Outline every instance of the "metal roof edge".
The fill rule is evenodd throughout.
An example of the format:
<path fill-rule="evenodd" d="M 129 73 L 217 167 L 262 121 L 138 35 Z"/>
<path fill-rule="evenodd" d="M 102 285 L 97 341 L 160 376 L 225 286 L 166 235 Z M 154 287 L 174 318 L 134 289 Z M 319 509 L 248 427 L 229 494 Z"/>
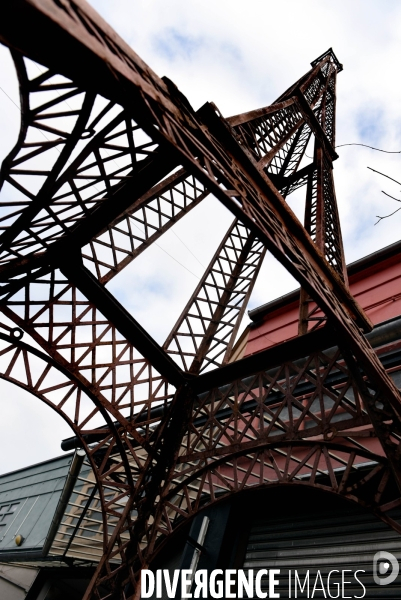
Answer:
<path fill-rule="evenodd" d="M 349 276 L 351 276 L 361 272 L 367 268 L 386 260 L 401 253 L 401 240 L 400 240 L 375 252 L 365 256 L 347 265 L 347 271 Z M 299 297 L 300 289 L 298 288 L 290 292 L 256 308 L 248 311 L 248 316 L 254 323 L 259 321 L 266 315 L 293 302 L 297 301 Z"/>
<path fill-rule="evenodd" d="M 21 566 L 25 566 L 22 563 L 29 561 L 45 560 L 42 553 L 42 548 L 38 549 L 22 550 L 19 549 L 5 551 L 0 553 L 0 562 L 5 563 L 14 562 L 16 565 L 17 563 Z"/>
<path fill-rule="evenodd" d="M 82 449 L 75 450 L 75 452 L 60 498 L 44 543 L 43 548 L 43 556 L 47 556 L 61 522 L 69 501 L 86 455 L 85 451 Z"/>
<path fill-rule="evenodd" d="M 65 453 L 56 457 L 43 461 L 29 465 L 28 466 L 1 474 L 0 475 L 0 482 L 3 477 L 5 477 L 19 473 L 21 473 L 30 469 L 44 465 L 49 464 L 54 461 L 69 458 L 67 457 L 73 456 L 74 452 L 71 452 L 67 454 Z"/>

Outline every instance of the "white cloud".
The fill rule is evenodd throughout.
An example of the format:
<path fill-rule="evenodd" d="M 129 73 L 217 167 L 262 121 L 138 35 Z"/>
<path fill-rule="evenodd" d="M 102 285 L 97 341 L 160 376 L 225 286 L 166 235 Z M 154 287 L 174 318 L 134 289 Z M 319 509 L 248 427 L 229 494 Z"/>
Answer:
<path fill-rule="evenodd" d="M 384 5 L 373 0 L 341 0 L 335 3 L 317 0 L 272 2 L 268 0 L 255 0 L 246 3 L 225 1 L 190 1 L 174 0 L 167 3 L 157 0 L 117 0 L 112 5 L 104 0 L 96 0 L 92 4 L 154 69 L 158 74 L 170 77 L 188 97 L 195 108 L 212 99 L 226 116 L 268 104 L 308 69 L 310 61 L 332 46 L 344 68 L 338 79 L 337 128 L 337 144 L 360 142 L 392 150 L 401 150 L 401 128 L 399 116 L 401 89 L 397 76 L 397 64 L 401 49 L 400 31 L 401 7 L 397 1 L 388 1 Z M 374 227 L 375 217 L 382 210 L 396 208 L 395 202 L 384 198 L 381 189 L 389 183 L 365 168 L 369 165 L 397 177 L 400 156 L 383 154 L 355 146 L 339 149 L 340 159 L 334 164 L 338 199 L 343 225 L 347 259 L 352 260 L 399 239 L 397 216 Z"/>

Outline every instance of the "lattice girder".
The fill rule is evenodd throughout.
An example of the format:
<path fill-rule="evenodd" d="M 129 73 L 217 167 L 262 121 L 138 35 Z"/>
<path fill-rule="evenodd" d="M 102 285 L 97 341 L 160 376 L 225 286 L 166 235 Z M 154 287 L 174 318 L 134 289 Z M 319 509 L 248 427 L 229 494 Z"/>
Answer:
<path fill-rule="evenodd" d="M 119 420 L 121 425 L 129 429 L 131 423 L 148 411 L 149 405 L 164 403 L 171 399 L 171 394 L 168 390 L 168 383 L 136 349 L 99 312 L 97 308 L 58 271 L 54 271 L 26 285 L 25 289 L 10 295 L 1 307 L 2 312 L 19 327 L 27 332 L 54 360 L 75 377 L 95 396 L 110 405 L 114 419 Z"/>
<path fill-rule="evenodd" d="M 99 550 L 101 554 L 107 546 L 114 529 L 118 527 L 120 502 L 122 497 L 129 497 L 134 487 L 133 475 L 141 466 L 142 459 L 138 462 L 138 452 L 127 452 L 127 440 L 131 446 L 133 437 L 125 429 L 117 427 L 114 420 L 115 414 L 110 404 L 98 400 L 79 379 L 43 353 L 14 337 L 0 334 L 0 377 L 18 385 L 38 398 L 60 415 L 69 425 L 79 441 L 79 445 L 85 449 L 97 486 L 99 500 L 102 507 L 102 527 L 99 533 Z M 88 447 L 86 438 L 95 428 L 98 434 L 104 430 L 100 440 Z"/>
<path fill-rule="evenodd" d="M 335 107 L 336 77 L 339 67 L 332 56 L 329 55 L 313 69 L 306 81 L 302 80 L 286 94 L 269 107 L 227 119 L 233 127 L 238 141 L 252 152 L 260 168 L 265 170 L 284 197 L 307 184 L 305 218 L 305 227 L 332 267 L 346 280 L 346 272 L 340 225 L 332 175 L 332 161 L 336 156 L 334 151 L 335 141 Z M 313 132 L 315 136 L 313 162 L 298 171 Z M 311 120 L 312 114 L 318 124 L 318 128 L 314 127 Z"/>
<path fill-rule="evenodd" d="M 187 305 L 184 309 L 163 347 L 170 354 L 178 356 L 180 367 L 193 373 L 201 372 L 228 362 L 238 330 L 265 253 L 263 246 L 251 233 L 248 229 L 235 220 L 227 232 Z"/>
<path fill-rule="evenodd" d="M 158 519 L 151 518 L 145 536 L 149 544 L 142 546 L 143 560 L 148 561 L 156 540 L 172 532 L 185 514 L 189 518 L 216 498 L 250 488 L 280 483 L 298 483 L 321 487 L 367 506 L 372 502 L 366 495 L 366 482 L 374 478 L 380 479 L 380 497 L 375 494 L 375 512 L 399 531 L 399 525 L 391 518 L 391 510 L 401 502 L 398 497 L 388 497 L 391 481 L 389 468 L 382 456 L 373 455 L 361 446 L 371 430 L 371 424 L 361 402 L 357 386 L 339 351 L 326 354 L 321 351 L 302 359 L 278 366 L 231 384 L 228 389 L 212 391 L 202 397 L 194 408 L 174 471 L 164 493 L 167 500 L 157 510 Z M 2 363 L 2 376 L 21 385 L 21 373 L 14 377 L 18 367 L 18 354 L 24 354 L 23 364 L 27 374 L 25 387 L 59 412 L 65 412 L 66 404 L 62 402 L 57 405 L 50 402 L 48 395 L 54 391 L 54 386 L 46 387 L 45 378 L 49 376 L 49 359 L 20 341 L 1 335 L 5 344 L 1 354 L 8 357 L 6 368 Z M 118 547 L 109 555 L 112 561 L 116 561 L 116 552 L 123 552 L 127 546 L 130 527 L 127 513 L 123 520 L 118 542 L 110 536 L 110 542 Z M 106 442 L 108 453 L 121 474 L 121 464 L 110 442 L 109 427 L 106 438 L 88 450 L 89 455 L 95 458 Z M 367 459 L 376 462 L 368 476 L 365 472 L 358 474 L 358 464 Z M 37 363 L 32 367 L 29 362 L 34 353 L 44 361 L 46 375 L 41 375 Z M 114 503 L 118 504 L 128 488 L 121 481 Z M 110 507 L 110 528 L 115 531 L 116 510 Z M 82 436 L 86 432 L 69 419 L 74 431 Z M 133 439 L 127 447 L 131 466 L 131 453 L 136 444 Z M 317 426 L 304 428 L 307 422 L 316 422 Z M 105 488 L 110 489 L 110 481 L 103 481 Z M 233 444 L 222 443 L 223 436 Z M 326 476 L 330 481 L 315 481 Z M 323 435 L 328 443 L 315 437 Z M 243 419 L 247 412 L 252 418 Z"/>
<path fill-rule="evenodd" d="M 183 168 L 153 188 L 141 198 L 134 210 L 129 210 L 108 227 L 106 231 L 97 236 L 86 246 L 81 250 L 85 265 L 94 272 L 101 283 L 106 283 L 124 268 L 175 223 L 201 202 L 208 194 L 207 190 L 192 176 L 187 174 Z"/>
<path fill-rule="evenodd" d="M 59 76 L 49 69 L 33 79 L 28 77 L 25 61 L 19 54 L 13 54 L 19 76 L 22 101 L 22 118 L 19 139 L 15 147 L 4 161 L 1 174 L 1 185 L 6 186 L 2 195 L 2 231 L 0 236 L 1 262 L 6 265 L 10 262 L 15 265 L 26 261 L 25 255 L 38 255 L 43 265 L 43 252 L 68 232 L 75 229 L 79 221 L 91 214 L 109 198 L 130 206 L 140 194 L 140 185 L 136 181 L 147 162 L 158 155 L 159 147 L 127 115 L 121 107 L 91 93 L 84 94 L 73 82 Z M 171 223 L 175 222 L 179 208 L 185 213 L 203 197 L 200 187 L 190 176 L 177 192 L 183 194 L 185 202 L 174 203 L 172 190 L 170 215 Z M 151 214 L 156 210 L 151 205 L 154 197 L 140 199 L 134 220 L 125 219 L 140 228 L 142 242 L 150 238 Z M 166 160 L 166 165 L 155 169 L 154 181 L 146 181 L 144 191 L 166 175 L 174 164 Z M 159 224 L 156 230 L 165 225 L 166 211 L 161 209 L 159 197 Z M 112 242 L 113 262 L 109 269 L 115 272 L 118 263 L 115 246 Z M 30 108 L 38 94 L 44 101 L 35 108 Z M 30 62 L 30 70 L 37 68 L 40 74 L 44 67 Z M 82 98 L 77 109 L 69 104 L 76 98 Z M 93 251 L 92 243 L 92 261 L 99 262 Z M 16 193 L 21 199 L 16 202 Z M 127 254 L 132 253 L 132 244 Z"/>
<path fill-rule="evenodd" d="M 383 454 L 373 456 L 370 449 L 370 441 L 375 435 L 360 378 L 348 365 L 338 348 L 326 352 L 318 351 L 300 359 L 277 365 L 201 395 L 194 406 L 192 420 L 184 437 L 173 477 L 165 492 L 166 504 L 155 535 L 161 539 L 182 524 L 182 518 L 189 518 L 213 501 L 245 489 L 281 483 L 298 483 L 317 486 L 341 494 L 370 508 L 380 517 L 401 533 L 401 525 L 391 516 L 393 509 L 401 504 L 400 492 L 394 484 L 393 473 Z M 401 430 L 395 419 L 386 434 L 399 446 Z M 379 486 L 368 492 L 368 484 L 375 477 Z M 366 461 L 373 462 L 366 474 Z M 399 367 L 391 371 L 399 376 Z M 389 413 L 387 421 L 394 417 Z M 345 359 L 353 364 L 348 355 Z"/>

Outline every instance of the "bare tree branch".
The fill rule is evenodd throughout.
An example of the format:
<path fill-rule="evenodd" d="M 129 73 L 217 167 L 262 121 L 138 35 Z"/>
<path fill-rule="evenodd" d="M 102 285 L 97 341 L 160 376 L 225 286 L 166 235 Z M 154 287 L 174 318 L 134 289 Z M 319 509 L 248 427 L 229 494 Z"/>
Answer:
<path fill-rule="evenodd" d="M 376 215 L 376 216 L 379 220 L 373 225 L 376 225 L 382 220 L 392 216 L 393 215 L 397 212 L 401 210 L 401 208 L 398 208 L 398 209 L 388 215 L 387 215 L 383 217 Z"/>
<path fill-rule="evenodd" d="M 394 197 L 382 190 L 382 193 L 398 202 L 401 202 L 401 200 Z"/>
<path fill-rule="evenodd" d="M 401 185 L 401 183 L 387 175 L 370 167 L 366 167 L 369 169 L 376 173 L 377 173 L 391 180 L 400 185 Z"/>
<path fill-rule="evenodd" d="M 337 148 L 347 146 L 361 146 L 365 147 L 378 151 L 385 153 L 397 154 L 401 154 L 401 150 L 399 151 L 389 151 L 370 146 L 365 144 L 359 143 L 347 143 L 349 144 L 344 144 L 335 146 L 335 148 Z"/>

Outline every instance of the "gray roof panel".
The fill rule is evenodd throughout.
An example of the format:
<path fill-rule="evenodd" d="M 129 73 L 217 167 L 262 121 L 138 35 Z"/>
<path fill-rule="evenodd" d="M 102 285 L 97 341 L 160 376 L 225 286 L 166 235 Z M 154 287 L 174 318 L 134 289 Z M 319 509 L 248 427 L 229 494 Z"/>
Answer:
<path fill-rule="evenodd" d="M 24 552 L 42 549 L 61 495 L 70 467 L 74 454 L 70 454 L 0 476 L 0 561 L 3 554 L 14 550 L 18 561 L 18 551 Z M 19 548 L 14 541 L 17 534 L 23 535 L 24 540 Z"/>

